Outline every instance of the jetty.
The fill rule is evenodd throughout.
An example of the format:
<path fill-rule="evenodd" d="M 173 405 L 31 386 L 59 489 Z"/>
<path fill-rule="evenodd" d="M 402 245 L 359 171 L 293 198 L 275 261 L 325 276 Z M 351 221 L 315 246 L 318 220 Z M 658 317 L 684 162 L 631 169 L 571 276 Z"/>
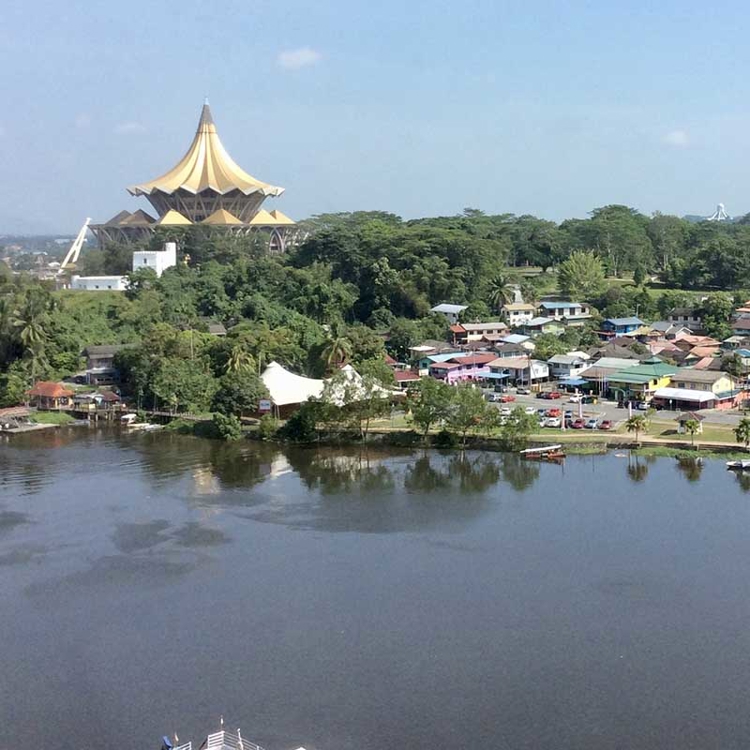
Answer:
<path fill-rule="evenodd" d="M 242 737 L 241 732 L 239 728 L 234 732 L 222 729 L 214 734 L 209 734 L 196 750 L 263 750 L 262 747 Z M 191 741 L 178 745 L 173 743 L 169 738 L 165 736 L 162 741 L 161 750 L 193 750 L 193 745 Z M 306 750 L 302 746 L 296 750 Z M 175 743 L 179 741 L 175 736 Z"/>

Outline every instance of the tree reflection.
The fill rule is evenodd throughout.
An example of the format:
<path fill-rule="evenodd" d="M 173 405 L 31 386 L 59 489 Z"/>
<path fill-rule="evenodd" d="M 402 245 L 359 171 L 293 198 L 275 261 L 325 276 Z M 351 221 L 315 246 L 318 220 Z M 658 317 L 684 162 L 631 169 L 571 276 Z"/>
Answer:
<path fill-rule="evenodd" d="M 641 482 L 645 480 L 649 472 L 648 462 L 643 460 L 636 454 L 631 453 L 630 451 L 628 459 L 627 473 L 630 479 L 634 482 Z"/>
<path fill-rule="evenodd" d="M 540 475 L 540 467 L 538 463 L 524 460 L 519 456 L 515 454 L 506 454 L 502 457 L 500 466 L 503 478 L 514 489 L 520 493 L 531 487 L 536 482 Z"/>
<path fill-rule="evenodd" d="M 688 457 L 681 457 L 677 459 L 677 468 L 689 482 L 696 482 L 700 479 L 704 466 L 702 458 Z"/>
<path fill-rule="evenodd" d="M 750 473 L 743 471 L 734 471 L 735 478 L 743 492 L 750 492 Z"/>

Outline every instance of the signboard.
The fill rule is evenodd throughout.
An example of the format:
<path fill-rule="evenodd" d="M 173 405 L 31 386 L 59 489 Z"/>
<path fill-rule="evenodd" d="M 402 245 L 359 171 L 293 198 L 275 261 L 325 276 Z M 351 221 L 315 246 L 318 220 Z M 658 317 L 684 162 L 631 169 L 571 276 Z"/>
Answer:
<path fill-rule="evenodd" d="M 258 408 L 259 412 L 264 413 L 270 412 L 272 409 L 272 405 L 270 400 L 266 399 L 260 399 Z"/>

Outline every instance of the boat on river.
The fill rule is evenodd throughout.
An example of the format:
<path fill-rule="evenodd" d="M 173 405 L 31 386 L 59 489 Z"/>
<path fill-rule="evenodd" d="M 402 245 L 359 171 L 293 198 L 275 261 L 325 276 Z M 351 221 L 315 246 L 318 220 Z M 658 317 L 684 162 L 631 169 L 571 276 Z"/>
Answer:
<path fill-rule="evenodd" d="M 239 727 L 235 732 L 223 729 L 223 722 L 221 730 L 213 734 L 209 734 L 196 750 L 263 750 L 262 747 L 242 737 Z M 162 740 L 161 750 L 193 750 L 193 744 L 190 742 L 180 744 L 176 735 L 174 738 L 174 744 L 166 735 Z M 305 750 L 305 748 L 301 747 L 296 750 Z"/>
<path fill-rule="evenodd" d="M 529 448 L 520 451 L 521 457 L 526 460 L 535 460 L 542 461 L 561 462 L 565 457 L 565 452 L 560 444 L 548 446 Z"/>
<path fill-rule="evenodd" d="M 726 462 L 727 469 L 731 470 L 740 471 L 746 471 L 750 470 L 750 459 L 748 460 L 735 460 Z"/>

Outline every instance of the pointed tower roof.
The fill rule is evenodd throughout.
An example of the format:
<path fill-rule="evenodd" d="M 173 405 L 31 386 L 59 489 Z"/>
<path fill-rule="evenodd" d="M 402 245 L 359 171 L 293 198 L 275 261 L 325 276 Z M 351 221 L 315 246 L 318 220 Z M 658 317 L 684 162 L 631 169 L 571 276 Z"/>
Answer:
<path fill-rule="evenodd" d="M 185 226 L 194 224 L 189 219 L 179 212 L 173 209 L 169 209 L 156 223 L 163 226 Z"/>
<path fill-rule="evenodd" d="M 258 180 L 240 168 L 232 159 L 220 141 L 208 103 L 204 103 L 194 139 L 186 154 L 175 167 L 161 176 L 148 182 L 127 189 L 133 195 L 146 195 L 159 191 L 170 194 L 180 189 L 196 194 L 206 190 L 212 190 L 222 195 L 233 190 L 239 190 L 247 195 L 258 192 L 266 196 L 278 196 L 285 190 Z"/>
<path fill-rule="evenodd" d="M 269 212 L 262 208 L 250 221 L 249 224 L 263 226 L 269 226 L 292 225 L 296 223 L 287 217 L 282 213 L 276 210 Z"/>
<path fill-rule="evenodd" d="M 200 223 L 214 225 L 240 225 L 244 223 L 241 220 L 229 212 L 224 209 L 218 209 Z"/>
<path fill-rule="evenodd" d="M 275 219 L 277 224 L 292 225 L 296 224 L 296 222 L 277 209 L 273 209 L 269 214 Z"/>

